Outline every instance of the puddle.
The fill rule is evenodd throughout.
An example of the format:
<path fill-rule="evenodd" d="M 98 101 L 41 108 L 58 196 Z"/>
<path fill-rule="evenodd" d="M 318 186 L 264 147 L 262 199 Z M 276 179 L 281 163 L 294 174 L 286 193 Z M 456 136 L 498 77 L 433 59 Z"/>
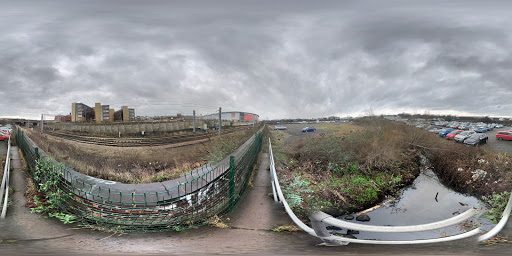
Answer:
<path fill-rule="evenodd" d="M 438 178 L 433 171 L 429 169 L 425 169 L 415 180 L 412 185 L 402 190 L 400 194 L 396 198 L 386 200 L 374 209 L 367 212 L 371 219 L 369 222 L 360 222 L 355 220 L 350 220 L 360 224 L 387 226 L 399 226 L 424 224 L 444 220 L 452 217 L 467 210 L 470 207 L 474 207 L 481 213 L 483 204 L 480 200 L 474 197 L 461 194 L 450 189 L 440 183 Z M 485 220 L 483 217 L 474 216 L 467 221 L 459 224 L 442 229 L 428 231 L 409 233 L 387 233 L 365 232 L 362 231 L 358 234 L 354 234 L 355 238 L 362 239 L 395 240 L 411 240 L 432 238 L 436 238 L 458 234 L 474 229 L 471 224 L 480 225 L 481 229 L 485 230 L 489 230 L 495 225 Z M 340 231 L 336 231 L 345 234 L 346 230 Z"/>

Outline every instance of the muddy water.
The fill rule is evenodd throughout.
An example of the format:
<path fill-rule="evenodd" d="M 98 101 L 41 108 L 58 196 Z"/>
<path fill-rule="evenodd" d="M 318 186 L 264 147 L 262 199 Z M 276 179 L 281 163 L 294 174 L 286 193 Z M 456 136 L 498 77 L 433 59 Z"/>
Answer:
<path fill-rule="evenodd" d="M 411 186 L 402 190 L 400 194 L 395 198 L 386 200 L 375 209 L 367 212 L 371 219 L 369 222 L 359 222 L 354 219 L 353 221 L 361 224 L 389 226 L 398 226 L 424 224 L 442 220 L 452 217 L 465 211 L 470 207 L 475 207 L 480 213 L 483 209 L 483 203 L 474 197 L 461 194 L 454 191 L 441 184 L 438 178 L 433 171 L 429 169 L 424 169 Z M 436 238 L 463 233 L 475 228 L 475 224 L 480 225 L 482 229 L 488 230 L 494 226 L 482 217 L 474 217 L 465 222 L 439 230 L 410 233 L 389 233 L 361 232 L 353 236 L 359 239 L 402 240 L 412 240 L 419 239 Z"/>

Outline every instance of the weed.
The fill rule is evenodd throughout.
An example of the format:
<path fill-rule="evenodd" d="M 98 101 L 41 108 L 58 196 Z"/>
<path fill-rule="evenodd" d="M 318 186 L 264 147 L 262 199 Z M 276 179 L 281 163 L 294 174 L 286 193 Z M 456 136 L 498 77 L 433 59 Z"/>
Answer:
<path fill-rule="evenodd" d="M 494 193 L 488 196 L 483 196 L 481 197 L 485 203 L 489 206 L 487 210 L 484 211 L 483 215 L 489 220 L 494 223 L 498 223 L 499 221 L 502 217 L 503 212 L 507 204 L 510 197 L 510 192 L 504 191 L 506 192 L 498 193 Z"/>
<path fill-rule="evenodd" d="M 300 205 L 303 201 L 301 194 L 306 193 L 310 193 L 311 191 L 306 187 L 310 184 L 309 183 L 308 181 L 302 180 L 300 175 L 296 175 L 293 179 L 292 181 L 284 181 L 288 183 L 288 184 L 283 190 L 284 195 L 286 200 L 291 208 L 294 208 Z"/>
<path fill-rule="evenodd" d="M 74 223 L 76 220 L 76 216 L 66 213 L 63 206 L 70 200 L 70 195 L 60 189 L 60 184 L 62 177 L 62 166 L 54 166 L 51 159 L 37 161 L 36 169 L 34 175 L 34 181 L 38 182 L 38 186 L 34 186 L 34 184 L 29 184 L 28 193 L 32 194 L 32 198 L 28 202 L 31 206 L 31 213 L 48 213 L 48 217 L 54 217 L 60 220 L 65 224 Z M 38 192 L 30 191 L 34 189 Z"/>
<path fill-rule="evenodd" d="M 300 231 L 300 228 L 294 225 L 283 225 L 272 229 L 272 231 L 277 232 L 291 232 Z"/>
<path fill-rule="evenodd" d="M 185 230 L 186 230 L 186 228 L 182 226 L 178 225 L 174 226 L 173 225 L 173 230 L 179 232 Z"/>

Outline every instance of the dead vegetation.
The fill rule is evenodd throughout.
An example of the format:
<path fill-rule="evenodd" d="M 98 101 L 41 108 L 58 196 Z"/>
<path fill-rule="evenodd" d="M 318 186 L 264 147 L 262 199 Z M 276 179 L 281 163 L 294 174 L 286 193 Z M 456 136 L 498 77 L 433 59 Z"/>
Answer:
<path fill-rule="evenodd" d="M 294 206 L 298 213 L 306 217 L 310 210 L 320 210 L 335 215 L 361 210 L 374 204 L 406 185 L 410 184 L 419 173 L 420 155 L 426 156 L 430 161 L 434 170 L 443 182 L 457 191 L 481 196 L 510 190 L 512 182 L 512 157 L 476 147 L 469 147 L 453 141 L 447 141 L 432 133 L 399 123 L 376 119 L 366 119 L 352 124 L 359 127 L 354 132 L 340 131 L 300 139 L 288 146 L 283 147 L 275 156 L 279 166 L 278 170 L 290 205 Z"/>
<path fill-rule="evenodd" d="M 121 149 L 97 146 L 85 145 L 43 135 L 38 132 L 26 130 L 26 134 L 43 150 L 49 153 L 53 158 L 78 172 L 98 178 L 125 183 L 147 183 L 163 181 L 177 178 L 181 175 L 208 162 L 215 162 L 225 157 L 248 139 L 252 134 L 251 130 L 240 131 L 218 138 L 211 138 L 208 142 L 177 148 L 154 147 Z"/>

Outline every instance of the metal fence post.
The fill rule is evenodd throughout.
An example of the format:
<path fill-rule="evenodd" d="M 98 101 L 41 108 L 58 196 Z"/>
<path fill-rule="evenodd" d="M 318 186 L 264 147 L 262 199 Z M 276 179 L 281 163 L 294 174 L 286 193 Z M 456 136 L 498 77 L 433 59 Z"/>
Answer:
<path fill-rule="evenodd" d="M 221 134 L 221 130 L 222 122 L 221 113 L 222 115 L 221 107 L 219 107 L 219 121 L 218 134 L 220 138 Z"/>
<path fill-rule="evenodd" d="M 37 146 L 36 148 L 35 146 L 34 150 L 36 158 L 37 161 L 39 158 L 39 154 Z"/>
<path fill-rule="evenodd" d="M 195 110 L 193 110 L 193 133 L 197 132 L 196 131 L 196 119 Z"/>
<path fill-rule="evenodd" d="M 235 177 L 235 166 L 234 161 L 235 163 L 235 157 L 230 155 L 229 179 L 229 209 L 230 211 L 233 209 L 235 201 Z"/>

